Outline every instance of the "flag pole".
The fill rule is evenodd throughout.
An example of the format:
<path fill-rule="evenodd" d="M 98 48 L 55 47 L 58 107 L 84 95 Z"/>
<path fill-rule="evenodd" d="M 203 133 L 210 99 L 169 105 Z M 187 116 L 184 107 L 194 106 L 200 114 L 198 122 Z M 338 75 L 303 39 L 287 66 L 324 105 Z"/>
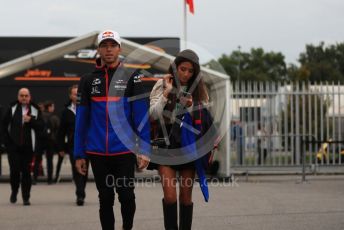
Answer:
<path fill-rule="evenodd" d="M 183 39 L 181 43 L 181 50 L 183 50 L 187 48 L 187 9 L 186 9 L 187 7 L 186 0 L 182 0 L 183 2 L 184 7 L 183 24 Z"/>

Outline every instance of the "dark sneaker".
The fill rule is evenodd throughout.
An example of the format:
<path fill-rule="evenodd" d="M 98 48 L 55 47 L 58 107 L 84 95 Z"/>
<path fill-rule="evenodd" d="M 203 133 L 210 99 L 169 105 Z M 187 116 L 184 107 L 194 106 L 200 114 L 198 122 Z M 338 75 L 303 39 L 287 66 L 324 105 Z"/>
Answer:
<path fill-rule="evenodd" d="M 28 200 L 24 200 L 23 203 L 24 206 L 28 206 L 31 205 L 30 201 Z"/>
<path fill-rule="evenodd" d="M 10 198 L 10 202 L 12 203 L 16 203 L 17 199 L 17 193 L 12 192 Z"/>
<path fill-rule="evenodd" d="M 76 204 L 79 206 L 83 206 L 84 204 L 84 198 L 78 197 L 76 201 Z"/>

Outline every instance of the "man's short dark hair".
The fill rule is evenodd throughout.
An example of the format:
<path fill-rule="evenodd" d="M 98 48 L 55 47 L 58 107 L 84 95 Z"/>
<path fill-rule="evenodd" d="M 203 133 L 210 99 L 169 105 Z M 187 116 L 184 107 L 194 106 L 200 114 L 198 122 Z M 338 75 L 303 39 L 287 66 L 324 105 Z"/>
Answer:
<path fill-rule="evenodd" d="M 74 88 L 78 88 L 78 85 L 76 84 L 73 85 L 68 88 L 68 94 L 71 95 L 72 91 Z"/>

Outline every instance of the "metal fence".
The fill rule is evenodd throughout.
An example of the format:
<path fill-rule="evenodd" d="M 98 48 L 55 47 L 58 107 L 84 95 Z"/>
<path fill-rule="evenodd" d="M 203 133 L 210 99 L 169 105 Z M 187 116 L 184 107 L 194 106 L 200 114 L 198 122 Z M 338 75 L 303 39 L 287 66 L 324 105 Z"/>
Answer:
<path fill-rule="evenodd" d="M 300 82 L 296 83 L 278 82 L 236 82 L 232 84 L 231 101 L 231 167 L 250 166 L 260 167 L 265 166 L 281 167 L 286 166 L 299 166 L 303 163 L 312 166 L 339 166 L 344 165 L 344 85 L 337 83 L 320 83 Z"/>

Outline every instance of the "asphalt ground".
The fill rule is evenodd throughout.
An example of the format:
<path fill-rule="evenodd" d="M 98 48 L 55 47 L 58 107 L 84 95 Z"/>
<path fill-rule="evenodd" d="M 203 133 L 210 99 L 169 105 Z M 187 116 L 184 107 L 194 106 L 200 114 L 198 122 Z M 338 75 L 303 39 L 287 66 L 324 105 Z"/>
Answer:
<path fill-rule="evenodd" d="M 225 230 L 229 229 L 244 230 L 274 230 L 279 229 L 292 230 L 297 229 L 308 230 L 344 230 L 344 175 L 322 176 L 308 176 L 306 182 L 301 183 L 299 175 L 288 175 L 286 176 L 250 176 L 247 181 L 247 177 L 235 177 L 232 183 L 215 179 L 209 184 L 210 190 L 210 199 L 208 203 L 204 202 L 200 189 L 196 182 L 193 194 L 194 210 L 193 229 L 200 230 Z M 23 206 L 20 194 L 16 204 L 9 203 L 10 187 L 9 182 L 3 181 L 0 185 L 0 230 L 6 230 L 33 229 L 37 230 L 50 229 L 55 230 L 100 229 L 100 224 L 98 216 L 98 203 L 97 192 L 94 182 L 90 181 L 87 185 L 86 191 L 87 195 L 85 205 L 80 207 L 75 205 L 74 184 L 68 180 L 64 180 L 58 184 L 48 185 L 43 181 L 32 187 L 31 206 Z M 151 171 L 137 174 L 139 179 L 135 186 L 137 207 L 134 224 L 134 230 L 159 230 L 163 229 L 163 218 L 161 202 L 162 190 L 159 181 L 153 180 L 154 175 Z M 121 229 L 120 205 L 116 197 L 115 207 L 116 229 Z"/>

